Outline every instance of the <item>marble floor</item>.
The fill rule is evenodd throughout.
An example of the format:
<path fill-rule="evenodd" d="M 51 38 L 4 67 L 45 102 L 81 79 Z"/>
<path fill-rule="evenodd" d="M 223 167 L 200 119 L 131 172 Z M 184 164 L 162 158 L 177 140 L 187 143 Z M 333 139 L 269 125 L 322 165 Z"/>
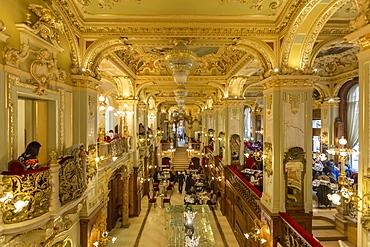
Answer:
<path fill-rule="evenodd" d="M 150 210 L 149 207 L 147 197 L 145 196 L 142 201 L 142 210 L 139 217 L 130 218 L 130 224 L 129 228 L 121 228 L 117 227 L 110 232 L 110 236 L 115 236 L 119 239 L 113 244 L 111 243 L 107 243 L 108 247 L 120 246 L 121 247 L 161 247 L 168 246 L 168 238 L 169 216 L 165 212 L 164 208 L 150 206 Z M 220 212 L 219 207 L 209 214 L 209 218 L 215 241 L 217 247 L 238 247 L 239 245 L 236 240 L 227 220 Z M 181 194 L 177 191 L 175 189 L 171 197 L 171 205 L 183 205 L 183 203 L 185 192 Z"/>

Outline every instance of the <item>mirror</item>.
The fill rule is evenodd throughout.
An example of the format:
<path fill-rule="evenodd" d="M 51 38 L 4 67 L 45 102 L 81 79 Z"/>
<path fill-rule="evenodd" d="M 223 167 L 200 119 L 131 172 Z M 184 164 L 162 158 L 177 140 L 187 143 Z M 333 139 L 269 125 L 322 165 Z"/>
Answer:
<path fill-rule="evenodd" d="M 303 209 L 304 207 L 304 177 L 306 168 L 306 164 L 305 153 L 302 148 L 298 147 L 293 147 L 288 150 L 288 152 L 285 152 L 284 159 L 283 164 L 284 162 L 284 172 L 286 184 L 286 208 Z"/>

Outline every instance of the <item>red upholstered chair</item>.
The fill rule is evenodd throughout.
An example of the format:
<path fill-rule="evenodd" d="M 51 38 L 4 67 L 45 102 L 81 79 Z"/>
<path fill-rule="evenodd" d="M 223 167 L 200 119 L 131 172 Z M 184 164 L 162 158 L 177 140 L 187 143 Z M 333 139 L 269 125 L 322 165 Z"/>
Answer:
<path fill-rule="evenodd" d="M 153 193 L 155 194 L 159 193 L 160 189 L 159 187 L 153 187 Z"/>
<path fill-rule="evenodd" d="M 156 203 L 157 199 L 153 197 L 154 198 L 150 198 L 150 193 L 147 194 L 148 198 L 149 205 L 152 204 L 154 204 L 154 207 L 156 207 Z"/>
<path fill-rule="evenodd" d="M 251 169 L 256 170 L 258 170 L 258 166 L 254 164 L 251 166 Z"/>
<path fill-rule="evenodd" d="M 171 193 L 170 196 L 167 198 L 163 198 L 162 202 L 163 206 L 165 203 L 169 203 L 167 204 L 171 205 L 170 201 Z"/>
<path fill-rule="evenodd" d="M 173 190 L 173 187 L 169 186 L 166 188 L 168 194 L 169 192 L 171 194 Z"/>
<path fill-rule="evenodd" d="M 18 176 L 32 174 L 44 171 L 49 169 L 49 167 L 44 167 L 32 170 L 26 170 L 24 164 L 21 162 L 17 160 L 13 160 L 8 163 L 8 171 L 4 171 L 0 173 L 3 175 L 20 175 Z"/>

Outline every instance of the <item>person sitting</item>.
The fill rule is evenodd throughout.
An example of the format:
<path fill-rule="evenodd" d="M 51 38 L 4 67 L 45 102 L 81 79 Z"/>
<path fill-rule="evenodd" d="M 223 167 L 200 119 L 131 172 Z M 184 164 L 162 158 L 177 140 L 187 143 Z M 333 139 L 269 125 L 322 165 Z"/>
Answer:
<path fill-rule="evenodd" d="M 186 193 L 186 194 L 191 195 L 196 194 L 195 188 L 196 187 L 192 186 L 190 188 Z"/>
<path fill-rule="evenodd" d="M 250 178 L 250 183 L 255 186 L 258 186 L 259 176 L 259 172 L 255 171 L 257 172 L 254 172 L 252 176 Z"/>
<path fill-rule="evenodd" d="M 30 143 L 29 143 L 24 153 L 21 154 L 18 158 L 18 160 L 22 162 L 25 166 L 26 170 L 31 170 L 38 169 L 39 167 L 39 161 L 37 158 L 41 145 L 39 142 L 35 141 L 34 141 Z"/>
<path fill-rule="evenodd" d="M 207 200 L 207 204 L 210 205 L 214 205 L 217 201 L 217 194 L 213 192 L 215 191 L 211 190 L 209 195 L 209 199 Z"/>
<path fill-rule="evenodd" d="M 189 196 L 192 198 L 193 198 L 193 202 L 190 203 L 193 205 L 199 205 L 200 203 L 199 199 L 197 197 L 195 189 L 192 185 L 189 190 L 186 193 L 185 198 Z M 187 203 L 186 199 L 183 200 L 185 200 L 185 204 Z"/>

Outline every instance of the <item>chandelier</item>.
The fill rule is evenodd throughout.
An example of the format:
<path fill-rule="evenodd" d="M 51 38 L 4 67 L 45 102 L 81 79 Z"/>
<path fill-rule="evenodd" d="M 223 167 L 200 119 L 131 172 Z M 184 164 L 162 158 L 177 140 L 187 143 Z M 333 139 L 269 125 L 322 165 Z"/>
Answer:
<path fill-rule="evenodd" d="M 193 67 L 196 56 L 196 54 L 188 49 L 186 46 L 187 41 L 185 40 L 177 40 L 176 39 L 174 48 L 168 52 L 165 58 L 168 64 L 169 69 L 173 72 L 172 73 L 174 80 L 177 84 L 182 85 L 186 82 L 189 74 L 190 69 Z"/>
<path fill-rule="evenodd" d="M 179 85 L 174 91 L 175 99 L 179 108 L 182 109 L 185 107 L 185 103 L 186 97 L 188 93 L 188 91 L 185 87 L 184 85 Z"/>

